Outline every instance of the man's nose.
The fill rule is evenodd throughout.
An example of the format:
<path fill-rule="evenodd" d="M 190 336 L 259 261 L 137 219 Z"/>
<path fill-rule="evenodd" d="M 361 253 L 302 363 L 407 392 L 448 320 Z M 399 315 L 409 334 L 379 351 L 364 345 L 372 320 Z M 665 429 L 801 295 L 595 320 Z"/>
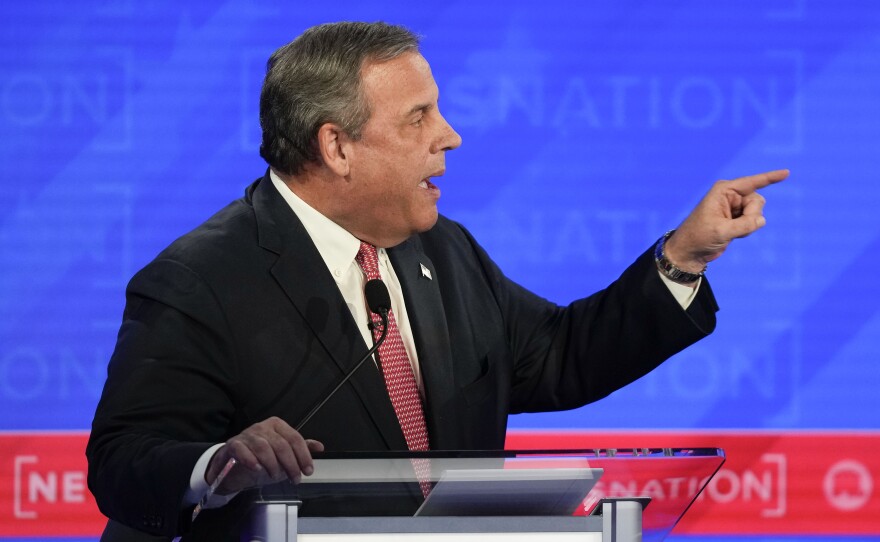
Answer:
<path fill-rule="evenodd" d="M 431 152 L 449 151 L 459 147 L 462 142 L 461 136 L 455 131 L 442 115 L 440 115 L 440 134 Z"/>

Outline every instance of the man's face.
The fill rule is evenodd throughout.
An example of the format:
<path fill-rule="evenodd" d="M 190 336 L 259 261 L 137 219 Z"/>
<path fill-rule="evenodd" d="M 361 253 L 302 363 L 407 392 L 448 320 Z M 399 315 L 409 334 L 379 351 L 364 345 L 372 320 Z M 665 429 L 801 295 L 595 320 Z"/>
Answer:
<path fill-rule="evenodd" d="M 461 139 L 438 111 L 438 89 L 426 60 L 419 53 L 406 53 L 394 59 L 383 63 L 367 62 L 361 70 L 362 87 L 372 114 L 362 130 L 362 139 L 349 144 L 347 154 L 349 159 L 352 188 L 348 196 L 357 218 L 351 229 L 352 233 L 379 246 L 395 246 L 414 233 L 429 230 L 436 222 L 438 214 L 436 204 L 441 192 L 430 180 L 445 173 L 445 151 L 459 147 Z"/>

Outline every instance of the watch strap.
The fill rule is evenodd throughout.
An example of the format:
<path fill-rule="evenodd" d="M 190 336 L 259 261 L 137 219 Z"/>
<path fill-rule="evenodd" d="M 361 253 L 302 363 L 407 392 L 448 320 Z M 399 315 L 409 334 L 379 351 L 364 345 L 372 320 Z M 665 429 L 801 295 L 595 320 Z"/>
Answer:
<path fill-rule="evenodd" d="M 678 283 L 686 284 L 695 282 L 705 275 L 706 267 L 698 273 L 690 273 L 679 268 L 666 257 L 664 250 L 666 241 L 671 237 L 675 230 L 670 230 L 663 235 L 657 242 L 654 249 L 654 257 L 658 270 L 668 279 Z"/>

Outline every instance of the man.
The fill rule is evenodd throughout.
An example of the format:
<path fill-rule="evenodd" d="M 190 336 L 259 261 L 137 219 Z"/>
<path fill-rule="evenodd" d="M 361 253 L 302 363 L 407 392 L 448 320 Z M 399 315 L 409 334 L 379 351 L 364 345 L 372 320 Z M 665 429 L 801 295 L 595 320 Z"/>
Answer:
<path fill-rule="evenodd" d="M 124 319 L 89 443 L 89 484 L 104 514 L 144 532 L 170 536 L 187 530 L 192 510 L 231 457 L 238 461 L 217 492 L 230 497 L 266 478 L 297 480 L 313 471 L 311 453 L 322 450 L 490 449 L 503 447 L 508 413 L 575 408 L 600 398 L 646 374 L 664 360 L 712 331 L 716 304 L 701 271 L 735 239 L 761 228 L 763 199 L 755 190 L 787 177 L 785 170 L 717 183 L 676 232 L 647 251 L 605 290 L 561 308 L 509 282 L 464 228 L 438 215 L 436 178 L 445 173 L 444 153 L 459 146 L 462 140 L 439 113 L 437 85 L 412 33 L 386 24 L 342 23 L 312 28 L 271 56 L 261 98 L 262 154 L 271 171 L 247 189 L 246 195 L 167 248 L 129 283 Z M 394 324 L 388 325 L 394 346 L 366 365 L 298 432 L 295 428 L 373 343 L 363 295 L 364 280 L 379 275 L 390 286 Z M 241 496 L 224 506 L 225 498 L 211 502 L 193 527 L 228 520 Z M 393 385 L 387 368 L 394 360 L 402 375 Z"/>

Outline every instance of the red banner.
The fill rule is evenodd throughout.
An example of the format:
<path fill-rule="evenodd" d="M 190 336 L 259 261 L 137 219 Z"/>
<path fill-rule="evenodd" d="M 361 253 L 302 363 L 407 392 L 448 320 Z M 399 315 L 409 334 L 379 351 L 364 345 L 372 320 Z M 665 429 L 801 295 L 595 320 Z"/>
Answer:
<path fill-rule="evenodd" d="M 701 535 L 731 534 L 852 535 L 880 535 L 880 491 L 875 481 L 880 475 L 880 432 L 755 432 L 745 431 L 653 432 L 519 431 L 510 431 L 506 446 L 511 449 L 546 448 L 616 448 L 715 447 L 725 449 L 727 461 L 673 533 Z M 84 454 L 88 433 L 0 433 L 0 536 L 99 536 L 105 522 L 86 486 L 86 462 Z M 686 488 L 661 480 L 647 480 L 640 490 L 656 500 L 679 498 Z"/>
<path fill-rule="evenodd" d="M 875 481 L 880 475 L 880 432 L 751 432 L 747 431 L 651 432 L 591 432 L 511 431 L 507 440 L 507 448 L 514 449 L 573 448 L 709 447 L 724 449 L 727 461 L 673 532 L 677 534 L 737 534 L 880 535 L 880 496 Z M 665 498 L 661 481 L 654 481 L 647 494 L 655 498 Z"/>

